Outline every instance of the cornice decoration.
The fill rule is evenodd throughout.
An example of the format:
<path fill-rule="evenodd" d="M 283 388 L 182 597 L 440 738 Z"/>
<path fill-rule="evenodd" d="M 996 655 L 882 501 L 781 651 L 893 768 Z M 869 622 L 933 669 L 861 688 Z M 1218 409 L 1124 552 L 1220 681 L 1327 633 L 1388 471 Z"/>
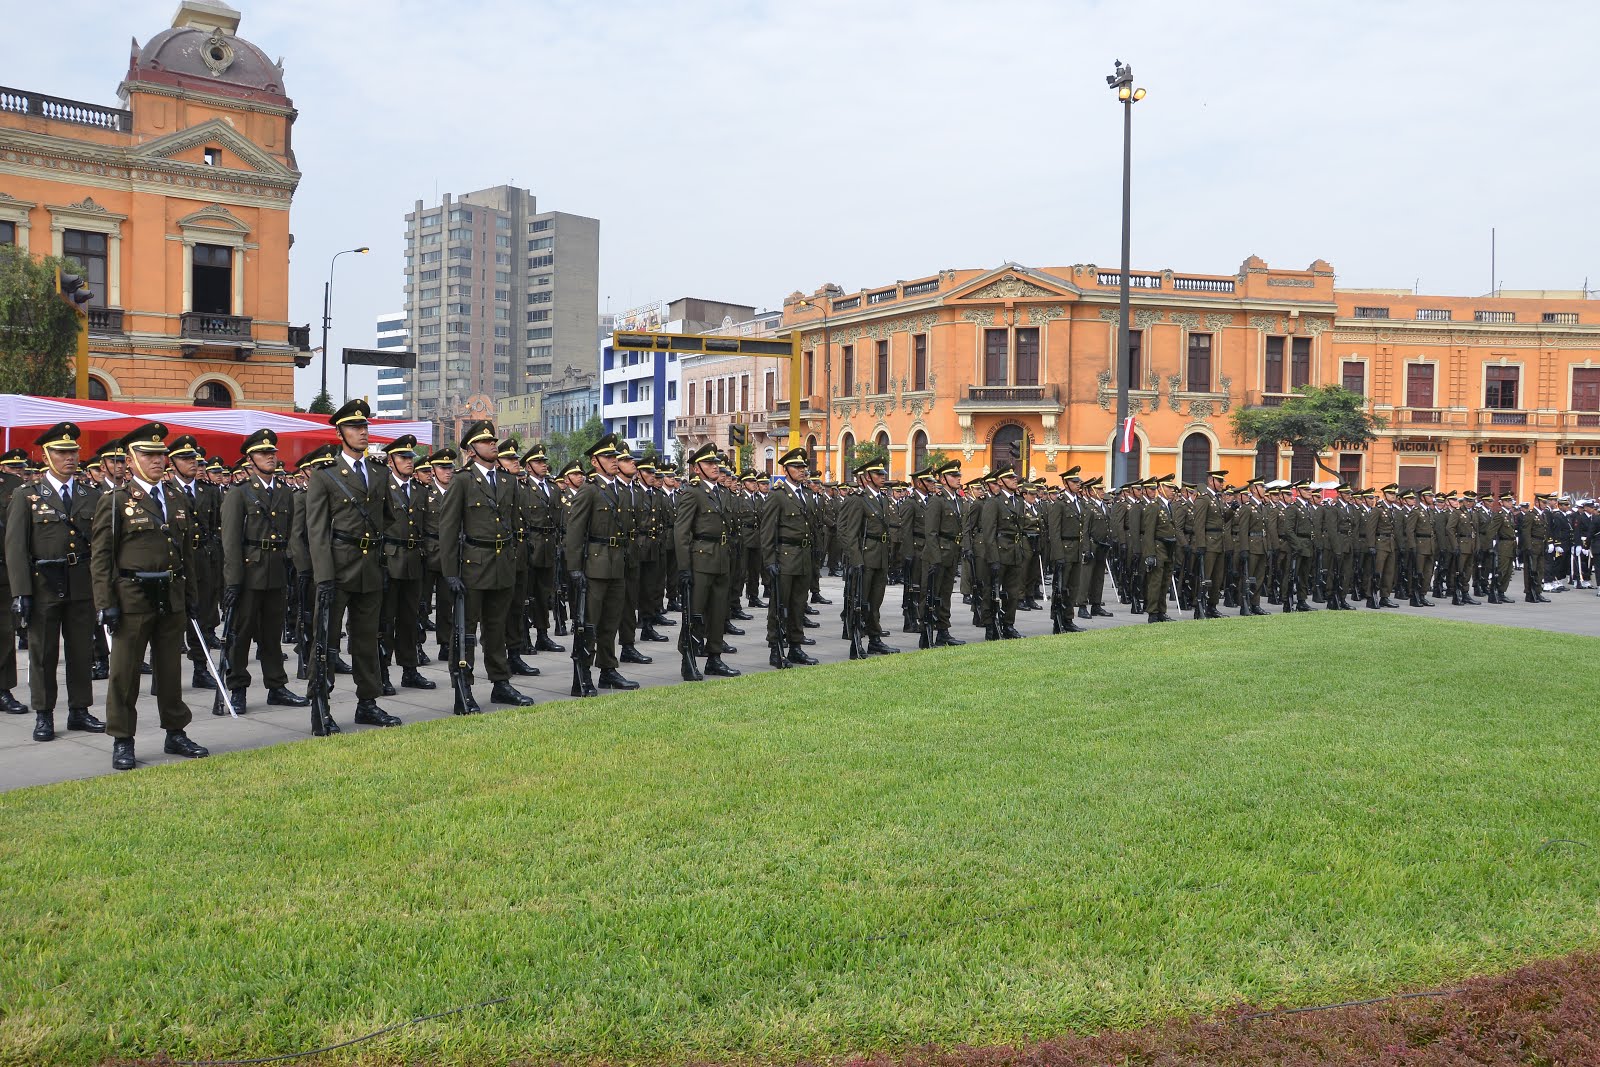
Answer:
<path fill-rule="evenodd" d="M 1332 321 L 1328 319 L 1316 318 L 1307 318 L 1302 320 L 1302 325 L 1305 332 L 1314 338 L 1321 334 L 1332 326 Z"/>
<path fill-rule="evenodd" d="M 1312 288 L 1315 284 L 1312 279 L 1285 277 L 1269 277 L 1267 284 L 1271 287 L 1295 287 Z"/>
<path fill-rule="evenodd" d="M 1040 297 L 1058 297 L 1062 294 L 1031 282 L 1008 275 L 960 298 L 965 299 L 1010 299 Z"/>
<path fill-rule="evenodd" d="M 67 205 L 67 210 L 88 214 L 109 215 L 108 209 L 98 204 L 91 197 L 86 196 L 84 200 L 77 203 Z"/>
<path fill-rule="evenodd" d="M 1170 409 L 1176 413 L 1181 412 L 1181 403 L 1178 396 L 1182 383 L 1182 377 L 1178 374 L 1173 374 L 1168 377 L 1168 400 Z"/>
<path fill-rule="evenodd" d="M 1283 333 L 1281 319 L 1275 316 L 1267 315 L 1254 315 L 1249 317 L 1248 322 L 1250 327 L 1259 331 L 1271 333 Z"/>
<path fill-rule="evenodd" d="M 1191 330 L 1198 328 L 1201 322 L 1201 317 L 1196 314 L 1181 312 L 1172 312 L 1169 317 L 1171 322 L 1176 325 Z"/>
<path fill-rule="evenodd" d="M 935 312 L 838 327 L 827 332 L 829 339 L 833 344 L 850 344 L 862 339 L 884 340 L 894 333 L 906 333 L 925 332 L 937 325 L 938 317 Z M 809 332 L 813 347 L 820 345 L 823 334 L 821 329 Z"/>
<path fill-rule="evenodd" d="M 1099 372 L 1097 376 L 1097 389 L 1096 402 L 1102 410 L 1111 411 L 1110 401 L 1112 374 L 1112 370 L 1106 369 Z"/>
<path fill-rule="evenodd" d="M 1219 390 L 1222 395 L 1219 404 L 1220 411 L 1225 414 L 1230 411 L 1232 403 L 1231 398 L 1231 379 L 1226 376 L 1219 376 Z"/>
<path fill-rule="evenodd" d="M 1121 319 L 1120 308 L 1101 308 L 1099 311 L 1099 317 L 1103 320 L 1115 326 L 1120 326 Z"/>
<path fill-rule="evenodd" d="M 176 224 L 181 228 L 191 227 L 229 230 L 240 233 L 250 233 L 250 227 L 226 208 L 219 204 L 211 204 L 178 219 Z"/>
<path fill-rule="evenodd" d="M 118 188 L 127 183 L 167 195 L 169 187 L 206 191 L 212 196 L 232 196 L 287 203 L 298 184 L 298 174 L 282 177 L 245 172 L 218 171 L 201 165 L 162 160 L 140 160 L 138 166 L 124 165 L 121 151 L 96 156 L 80 150 L 80 146 L 51 145 L 35 147 L 7 145 L 0 153 L 0 173 L 26 174 L 30 170 L 44 171 L 54 179 Z M 1 138 L 11 131 L 0 131 Z"/>
<path fill-rule="evenodd" d="M 972 420 L 969 416 L 961 418 L 960 422 L 962 434 L 961 443 L 964 463 L 971 461 L 977 450 L 977 441 Z"/>
<path fill-rule="evenodd" d="M 1205 315 L 1205 323 L 1208 329 L 1214 332 L 1219 332 L 1233 325 L 1233 315 L 1224 313 L 1213 313 Z"/>
<path fill-rule="evenodd" d="M 1600 336 L 1544 333 L 1479 333 L 1455 335 L 1435 333 L 1382 331 L 1358 329 L 1334 328 L 1333 335 L 1334 342 L 1361 343 L 1467 346 L 1476 344 L 1502 348 L 1548 347 L 1558 350 L 1580 350 L 1600 348 Z"/>
<path fill-rule="evenodd" d="M 1135 308 L 1133 314 L 1135 328 L 1144 329 L 1162 322 L 1166 312 L 1159 309 L 1145 308 Z"/>
<path fill-rule="evenodd" d="M 987 309 L 971 309 L 963 312 L 961 318 L 965 321 L 970 321 L 984 327 L 993 327 L 995 320 L 995 312 Z"/>
<path fill-rule="evenodd" d="M 1147 400 L 1149 407 L 1149 414 L 1156 414 L 1160 409 L 1160 386 L 1161 380 L 1159 374 L 1152 369 L 1147 376 L 1148 390 L 1150 394 Z"/>
<path fill-rule="evenodd" d="M 128 154 L 131 159 L 142 161 L 167 160 L 181 152 L 202 144 L 218 144 L 228 149 L 263 175 L 275 177 L 299 176 L 219 118 L 213 118 L 202 123 L 129 149 Z"/>
<path fill-rule="evenodd" d="M 1205 398 L 1191 400 L 1189 414 L 1191 419 L 1202 423 L 1211 416 L 1213 409 L 1212 400 Z"/>
<path fill-rule="evenodd" d="M 1051 321 L 1065 317 L 1065 308 L 1061 305 L 1034 305 L 1027 308 L 1029 325 L 1045 326 Z"/>

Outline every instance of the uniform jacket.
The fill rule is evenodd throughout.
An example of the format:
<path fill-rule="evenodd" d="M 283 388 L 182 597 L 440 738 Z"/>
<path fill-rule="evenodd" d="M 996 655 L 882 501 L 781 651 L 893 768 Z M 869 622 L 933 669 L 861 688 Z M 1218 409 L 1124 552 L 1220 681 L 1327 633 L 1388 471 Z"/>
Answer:
<path fill-rule="evenodd" d="M 783 481 L 766 495 L 762 508 L 759 534 L 763 566 L 777 566 L 781 575 L 804 577 L 811 573 L 813 554 L 813 511 L 815 504 L 809 501 L 789 482 Z"/>
<path fill-rule="evenodd" d="M 997 565 L 1024 566 L 1028 564 L 1032 549 L 1026 538 L 1026 526 L 1024 518 L 1024 503 L 1019 495 L 1000 492 L 984 501 L 980 516 L 980 539 L 983 555 L 980 561 L 986 567 Z"/>
<path fill-rule="evenodd" d="M 877 569 L 887 569 L 890 565 L 891 530 L 889 520 L 889 498 L 884 492 L 874 493 L 864 490 L 846 499 L 840 511 L 839 526 L 843 558 L 848 565 Z"/>
<path fill-rule="evenodd" d="M 625 506 L 616 483 L 608 483 L 598 476 L 593 476 L 570 497 L 566 510 L 565 556 L 569 570 L 582 570 L 587 577 L 602 580 L 621 579 L 626 577 L 626 556 L 631 530 L 631 509 Z"/>
<path fill-rule="evenodd" d="M 390 524 L 389 492 L 390 476 L 385 466 L 363 459 L 356 461 L 365 464 L 365 486 L 342 454 L 335 463 L 312 473 L 306 493 L 307 536 L 316 582 L 336 581 L 340 590 L 349 593 L 381 593 L 383 584 L 381 563 L 384 532 Z"/>
<path fill-rule="evenodd" d="M 732 526 L 736 521 L 730 491 L 701 482 L 694 482 L 678 492 L 674 527 L 675 555 L 679 570 L 691 569 L 697 573 L 710 574 L 725 574 L 731 571 Z"/>
<path fill-rule="evenodd" d="M 150 598 L 154 588 L 125 572 L 164 573 L 168 575 L 166 612 L 178 614 L 186 610 L 188 576 L 194 565 L 191 523 L 188 495 L 168 484 L 161 487 L 163 503 L 159 510 L 154 500 L 130 479 L 126 487 L 101 495 L 93 521 L 93 588 L 95 605 L 101 609 L 116 607 L 128 614 L 156 612 L 161 607 Z"/>
<path fill-rule="evenodd" d="M 47 478 L 41 478 L 37 485 L 17 489 L 13 494 L 6 523 L 6 564 L 13 594 L 29 594 L 37 600 L 60 598 L 73 601 L 89 601 L 93 596 L 90 570 L 91 526 L 97 501 L 93 491 L 73 486 L 70 504 L 65 506 Z M 63 564 L 37 565 L 38 560 L 66 560 Z"/>
<path fill-rule="evenodd" d="M 459 577 L 470 590 L 513 589 L 516 579 L 518 504 L 516 478 L 503 470 L 494 471 L 492 485 L 477 462 L 471 464 L 454 474 L 438 513 L 440 572 L 445 578 Z"/>
<path fill-rule="evenodd" d="M 290 552 L 295 493 L 282 478 L 276 478 L 271 490 L 253 471 L 249 478 L 228 490 L 221 506 L 224 586 L 239 586 L 257 590 L 282 588 L 285 581 L 285 564 Z"/>
<path fill-rule="evenodd" d="M 389 577 L 396 580 L 419 580 L 424 576 L 427 545 L 426 533 L 429 489 L 410 479 L 403 485 L 397 484 L 393 477 L 385 474 L 389 486 L 390 521 L 385 533 L 382 552 L 384 568 Z"/>
<path fill-rule="evenodd" d="M 529 485 L 524 516 L 527 559 L 532 568 L 552 568 L 556 562 L 556 547 L 562 536 L 563 509 L 558 491 L 548 480 L 534 477 Z"/>

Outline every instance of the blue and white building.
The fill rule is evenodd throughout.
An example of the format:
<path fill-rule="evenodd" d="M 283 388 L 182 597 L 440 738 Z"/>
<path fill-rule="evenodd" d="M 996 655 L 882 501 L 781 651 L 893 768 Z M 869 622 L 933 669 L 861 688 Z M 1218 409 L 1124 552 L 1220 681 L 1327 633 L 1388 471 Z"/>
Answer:
<path fill-rule="evenodd" d="M 409 398 L 407 394 L 409 373 L 406 369 L 385 367 L 378 369 L 377 393 L 372 407 L 374 418 L 411 418 Z M 403 311 L 380 314 L 377 318 L 375 348 L 382 350 L 404 350 L 408 348 L 409 334 L 406 328 L 406 317 Z"/>
<path fill-rule="evenodd" d="M 616 316 L 612 334 L 601 339 L 601 416 L 607 430 L 623 437 L 635 453 L 648 447 L 665 456 L 671 456 L 681 410 L 681 368 L 678 354 L 616 349 L 611 339 L 617 333 L 632 331 L 655 331 L 681 333 L 707 333 L 753 317 L 755 307 L 686 297 L 639 306 Z"/>

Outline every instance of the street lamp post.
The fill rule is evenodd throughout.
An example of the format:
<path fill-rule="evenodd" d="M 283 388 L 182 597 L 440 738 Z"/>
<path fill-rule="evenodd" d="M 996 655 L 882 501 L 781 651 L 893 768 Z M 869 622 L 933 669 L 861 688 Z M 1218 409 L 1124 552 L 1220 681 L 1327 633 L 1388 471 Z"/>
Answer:
<path fill-rule="evenodd" d="M 808 299 L 800 300 L 796 306 L 814 308 L 820 311 L 823 317 L 824 377 L 825 448 L 829 457 L 827 474 L 830 479 L 833 475 L 834 459 L 834 448 L 831 433 L 831 344 L 829 304 L 833 296 L 843 291 L 837 286 L 829 284 L 823 287 L 823 298 L 820 302 Z"/>
<path fill-rule="evenodd" d="M 322 343 L 323 359 L 320 394 L 327 394 L 328 362 L 330 355 L 328 344 L 328 335 L 331 322 L 331 286 L 336 262 L 339 256 L 352 253 L 367 254 L 370 249 L 365 246 L 341 251 L 334 255 L 330 261 L 329 280 L 325 283 L 324 310 L 322 325 Z M 348 392 L 348 368 L 345 367 L 344 392 Z"/>
<path fill-rule="evenodd" d="M 1145 97 L 1146 91 L 1142 88 L 1133 88 L 1132 66 L 1114 60 L 1114 73 L 1106 78 L 1108 86 L 1116 91 L 1117 97 L 1124 107 L 1124 128 L 1122 194 L 1121 266 L 1119 290 L 1119 339 L 1115 373 L 1117 385 L 1116 400 L 1116 428 L 1113 440 L 1112 482 L 1119 487 L 1129 481 L 1128 456 L 1121 448 L 1121 438 L 1129 413 L 1129 385 L 1128 376 L 1131 359 L 1130 294 L 1131 133 L 1132 105 Z"/>

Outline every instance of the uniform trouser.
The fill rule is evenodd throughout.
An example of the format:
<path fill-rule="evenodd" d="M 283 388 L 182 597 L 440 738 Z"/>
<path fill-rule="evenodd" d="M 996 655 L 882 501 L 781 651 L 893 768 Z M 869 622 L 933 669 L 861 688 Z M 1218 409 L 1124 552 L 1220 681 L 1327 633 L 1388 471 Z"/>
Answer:
<path fill-rule="evenodd" d="M 636 643 L 639 612 L 641 581 L 641 564 L 629 558 L 625 566 L 625 577 L 623 583 L 624 597 L 623 608 L 618 622 L 617 631 L 620 643 L 625 647 L 633 647 Z"/>
<path fill-rule="evenodd" d="M 1284 567 L 1283 582 L 1281 593 L 1282 598 L 1286 600 L 1290 597 L 1290 585 L 1294 586 L 1293 595 L 1296 602 L 1304 603 L 1308 598 L 1313 588 L 1313 573 L 1314 559 L 1309 550 L 1297 552 L 1291 550 Z"/>
<path fill-rule="evenodd" d="M 1431 541 L 1426 543 L 1426 548 L 1420 540 L 1414 556 L 1414 571 L 1412 581 L 1413 591 L 1419 599 L 1424 599 L 1431 593 L 1434 564 L 1435 564 Z"/>
<path fill-rule="evenodd" d="M 602 669 L 616 669 L 620 663 L 617 657 L 617 637 L 619 625 L 626 605 L 625 578 L 603 579 L 588 577 L 586 585 L 586 621 L 595 628 L 595 663 Z M 576 614 L 573 618 L 576 627 Z"/>
<path fill-rule="evenodd" d="M 769 647 L 776 647 L 779 642 L 779 630 L 780 608 L 787 611 L 785 640 L 792 649 L 801 647 L 804 635 L 803 619 L 808 597 L 810 581 L 810 566 L 800 574 L 779 574 L 775 588 L 769 590 L 769 598 L 767 622 L 767 640 Z"/>
<path fill-rule="evenodd" d="M 1080 570 L 1080 589 L 1076 603 L 1093 607 L 1102 607 L 1104 602 L 1104 590 L 1108 557 L 1107 550 L 1097 546 L 1094 551 L 1092 561 Z"/>
<path fill-rule="evenodd" d="M 1199 556 L 1197 567 L 1201 583 L 1209 583 L 1206 593 L 1206 608 L 1215 609 L 1223 589 L 1223 584 L 1226 579 L 1226 553 L 1221 550 L 1196 549 Z"/>
<path fill-rule="evenodd" d="M 1474 580 L 1475 562 L 1475 552 L 1470 544 L 1458 544 L 1452 572 L 1453 579 L 1452 592 L 1470 594 Z"/>
<path fill-rule="evenodd" d="M 65 643 L 68 707 L 87 708 L 92 702 L 91 669 L 94 623 L 94 606 L 91 600 L 58 600 L 52 597 L 35 597 L 29 629 L 30 691 L 33 710 L 38 712 L 53 711 L 57 698 L 57 671 L 63 639 Z"/>
<path fill-rule="evenodd" d="M 7 581 L 0 577 L 0 691 L 9 693 L 18 685 L 17 668 L 17 651 L 14 626 L 14 617 L 10 607 L 13 598 Z"/>
<path fill-rule="evenodd" d="M 922 587 L 926 592 L 929 582 L 933 582 L 933 629 L 938 630 L 948 630 L 951 623 L 951 602 L 955 587 L 955 564 L 940 564 L 934 560 L 925 558 L 923 562 L 923 571 L 921 581 Z"/>
<path fill-rule="evenodd" d="M 1245 583 L 1248 602 L 1251 607 L 1259 607 L 1263 588 L 1267 580 L 1267 555 L 1264 546 L 1257 550 L 1251 550 L 1246 554 L 1245 567 L 1246 582 Z"/>
<path fill-rule="evenodd" d="M 542 565 L 530 564 L 527 572 L 526 595 L 531 602 L 530 609 L 535 630 L 541 634 L 547 633 L 550 627 L 550 614 L 555 595 L 556 583 L 555 565 L 553 563 Z"/>
<path fill-rule="evenodd" d="M 505 625 L 508 648 L 519 653 L 532 651 L 523 647 L 523 605 L 527 595 L 527 568 L 519 550 L 514 583 L 511 593 L 511 598 L 506 606 Z"/>
<path fill-rule="evenodd" d="M 1530 548 L 1527 557 L 1524 561 L 1524 588 L 1526 596 L 1542 595 L 1546 566 L 1545 546 L 1535 546 Z M 0 673 L 3 673 L 3 665 L 0 665 Z"/>
<path fill-rule="evenodd" d="M 203 631 L 210 632 L 218 625 L 219 592 L 216 580 L 217 575 L 209 557 L 210 551 L 203 548 L 195 554 L 195 571 L 193 579 L 197 612 L 195 620 Z M 206 650 L 186 627 L 184 636 L 190 659 L 196 671 L 204 670 L 206 666 Z"/>
<path fill-rule="evenodd" d="M 1080 542 L 1064 542 L 1061 550 L 1063 554 L 1061 558 L 1061 577 L 1059 583 L 1060 596 L 1066 608 L 1073 609 L 1078 605 L 1087 603 L 1082 598 L 1083 572 L 1086 565 L 1082 561 L 1082 548 Z"/>
<path fill-rule="evenodd" d="M 639 564 L 639 602 L 637 607 L 640 626 L 652 626 L 657 615 L 661 614 L 664 592 L 665 569 L 658 558 L 642 559 Z"/>
<path fill-rule="evenodd" d="M 730 559 L 729 589 L 729 617 L 740 607 L 740 596 L 745 583 L 746 550 L 741 544 L 730 549 L 728 554 Z"/>
<path fill-rule="evenodd" d="M 148 647 L 151 651 L 154 688 L 160 724 L 166 731 L 181 731 L 191 723 L 192 713 L 182 697 L 181 665 L 187 618 L 183 611 L 164 615 L 147 612 L 125 614 L 113 639 L 106 704 L 106 731 L 112 738 L 131 738 L 135 735 L 137 719 L 136 702 L 141 686 L 141 667 Z"/>
<path fill-rule="evenodd" d="M 881 624 L 881 608 L 887 585 L 888 573 L 887 567 L 881 568 L 863 566 L 861 571 L 862 579 L 863 631 L 869 639 L 881 639 L 884 634 Z"/>
<path fill-rule="evenodd" d="M 418 645 L 420 639 L 419 612 L 423 579 L 397 579 L 390 576 L 385 588 L 381 622 L 388 654 L 384 657 L 383 664 L 386 668 L 391 658 L 405 669 L 416 669 Z"/>
<path fill-rule="evenodd" d="M 695 571 L 693 578 L 693 592 L 690 617 L 697 616 L 701 619 L 707 657 L 720 656 L 719 650 L 724 639 L 732 577 L 728 572 L 714 573 Z"/>
<path fill-rule="evenodd" d="M 758 546 L 751 546 L 745 552 L 745 595 L 748 600 L 760 599 L 761 585 L 764 577 L 760 560 L 760 551 Z M 806 575 L 808 584 L 810 577 Z"/>
<path fill-rule="evenodd" d="M 1516 550 L 1515 544 L 1509 541 L 1505 541 L 1495 547 L 1496 561 L 1495 586 L 1500 596 L 1504 597 L 1510 585 L 1513 573 Z"/>
<path fill-rule="evenodd" d="M 1014 628 L 1018 607 L 1028 581 L 1027 564 L 1002 563 L 1000 567 L 999 580 L 1001 593 L 1001 612 L 992 620 L 1001 626 Z M 989 602 L 992 606 L 994 590 L 989 590 Z"/>
<path fill-rule="evenodd" d="M 438 644 L 441 660 L 447 660 L 452 639 L 454 600 L 445 578 L 441 572 L 429 570 L 429 579 L 433 584 L 432 592 L 434 603 L 435 638 Z"/>
<path fill-rule="evenodd" d="M 236 634 L 229 655 L 229 669 L 226 684 L 230 690 L 247 689 L 251 683 L 247 657 L 251 640 L 255 641 L 264 684 L 268 689 L 286 686 L 288 680 L 281 640 L 281 629 L 284 607 L 284 589 L 280 586 L 263 589 L 252 589 L 247 586 L 242 588 L 235 606 Z M 332 624 L 336 631 L 338 624 L 338 613 L 336 609 Z M 330 651 L 337 646 L 330 633 L 329 637 Z"/>
<path fill-rule="evenodd" d="M 1396 584 L 1398 564 L 1393 540 L 1380 538 L 1377 544 L 1373 575 L 1375 588 L 1369 590 L 1369 595 L 1387 598 L 1393 593 Z"/>
<path fill-rule="evenodd" d="M 351 592 L 341 588 L 336 593 L 334 604 L 334 615 L 343 617 L 348 635 L 348 648 L 357 697 L 361 700 L 377 699 L 381 694 L 380 657 L 378 647 L 380 616 L 386 598 L 369 593 Z"/>
<path fill-rule="evenodd" d="M 1167 596 L 1171 575 L 1171 562 L 1164 554 L 1158 552 L 1156 556 L 1157 564 L 1145 573 L 1145 611 L 1150 614 L 1165 614 L 1167 607 Z M 1142 557 L 1138 564 L 1143 567 Z"/>
<path fill-rule="evenodd" d="M 497 683 L 509 680 L 511 676 L 507 655 L 506 622 L 509 606 L 515 594 L 514 586 L 486 589 L 466 588 L 466 632 L 469 638 L 466 653 L 468 664 L 465 680 L 472 685 L 475 656 L 471 635 L 479 633 L 478 645 L 482 648 L 485 671 L 491 682 Z M 359 695 L 359 666 L 357 672 Z"/>

